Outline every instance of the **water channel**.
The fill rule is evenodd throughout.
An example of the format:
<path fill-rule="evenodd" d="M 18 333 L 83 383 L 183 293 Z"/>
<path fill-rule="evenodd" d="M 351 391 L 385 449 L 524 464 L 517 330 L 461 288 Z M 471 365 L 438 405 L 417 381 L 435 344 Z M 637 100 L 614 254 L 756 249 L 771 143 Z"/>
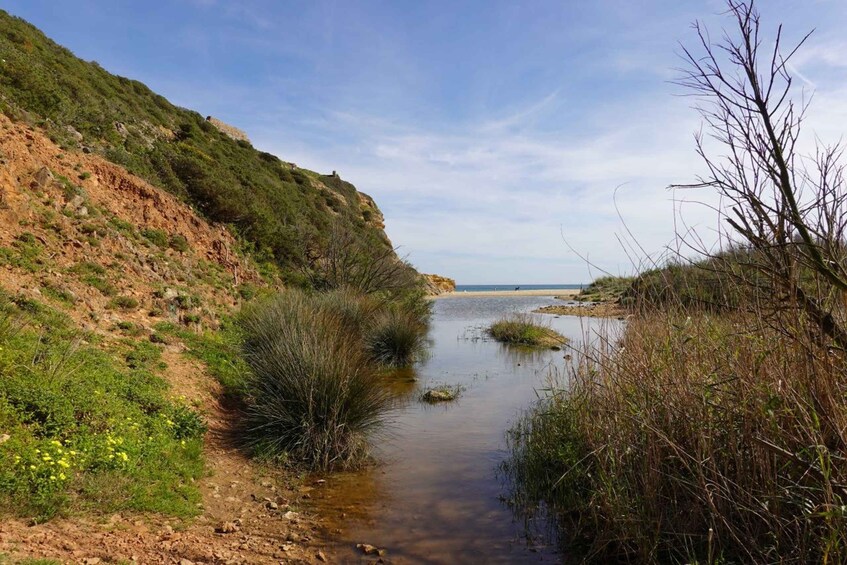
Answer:
<path fill-rule="evenodd" d="M 317 513 L 328 518 L 336 544 L 335 551 L 342 563 L 368 562 L 355 548 L 359 542 L 387 549 L 389 563 L 532 563 L 561 561 L 554 545 L 529 535 L 503 499 L 508 493 L 498 468 L 507 456 L 505 432 L 538 397 L 539 391 L 548 385 L 551 371 L 562 374 L 569 362 L 564 356 L 577 353 L 569 349 L 526 351 L 487 340 L 483 331 L 492 321 L 512 312 L 529 312 L 541 306 L 562 303 L 551 296 L 500 296 L 437 299 L 434 303 L 429 356 L 410 373 L 395 380 L 405 399 L 393 413 L 385 435 L 378 440 L 376 456 L 380 464 L 361 472 L 332 475 L 311 494 Z M 565 316 L 538 315 L 567 338 L 575 349 L 601 332 L 614 331 L 614 321 Z M 462 387 L 458 400 L 432 405 L 419 400 L 426 389 L 443 384 Z"/>

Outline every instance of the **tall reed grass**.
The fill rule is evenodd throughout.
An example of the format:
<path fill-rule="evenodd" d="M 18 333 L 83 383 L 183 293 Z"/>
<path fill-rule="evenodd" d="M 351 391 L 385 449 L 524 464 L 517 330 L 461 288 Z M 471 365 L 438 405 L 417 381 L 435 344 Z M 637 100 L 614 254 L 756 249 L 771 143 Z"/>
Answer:
<path fill-rule="evenodd" d="M 332 310 L 322 300 L 291 289 L 253 309 L 243 317 L 242 326 L 245 332 L 245 357 L 252 371 L 248 386 L 247 419 L 250 445 L 260 453 L 272 456 L 286 456 L 313 469 L 343 468 L 354 466 L 367 458 L 370 436 L 377 431 L 390 404 L 390 395 L 380 382 L 374 367 L 361 347 L 361 337 L 348 320 L 361 312 L 354 308 L 348 311 Z"/>
<path fill-rule="evenodd" d="M 545 505 L 557 514 L 565 542 L 587 560 L 646 562 L 847 562 L 847 386 L 844 353 L 809 340 L 786 337 L 794 332 L 779 332 L 752 316 L 670 311 L 632 318 L 620 343 L 609 349 L 590 349 L 563 387 L 555 389 L 509 433 L 513 455 L 506 467 L 520 505 Z"/>
<path fill-rule="evenodd" d="M 241 317 L 241 327 L 244 338 L 244 354 L 252 373 L 246 386 L 248 442 L 257 452 L 276 458 L 285 457 L 310 468 L 323 470 L 354 467 L 367 459 L 371 439 L 379 430 L 392 403 L 392 396 L 384 382 L 383 368 L 402 366 L 413 362 L 425 345 L 426 321 L 393 303 L 343 290 L 311 294 L 296 290 L 288 290 L 272 298 L 257 302 Z"/>

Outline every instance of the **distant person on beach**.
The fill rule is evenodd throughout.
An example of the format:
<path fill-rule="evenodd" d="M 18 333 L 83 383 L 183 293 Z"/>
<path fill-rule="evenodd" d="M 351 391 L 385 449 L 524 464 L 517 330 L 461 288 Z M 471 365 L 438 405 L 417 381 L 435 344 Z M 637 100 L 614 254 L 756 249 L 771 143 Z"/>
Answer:
<path fill-rule="evenodd" d="M 513 290 L 518 291 L 520 288 L 520 286 L 518 286 Z"/>

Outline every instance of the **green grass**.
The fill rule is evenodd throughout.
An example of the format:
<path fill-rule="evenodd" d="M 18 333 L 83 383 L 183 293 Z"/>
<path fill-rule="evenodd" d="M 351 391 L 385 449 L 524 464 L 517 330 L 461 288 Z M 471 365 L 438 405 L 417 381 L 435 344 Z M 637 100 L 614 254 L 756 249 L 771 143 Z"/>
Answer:
<path fill-rule="evenodd" d="M 139 305 L 138 300 L 132 297 L 124 296 L 118 296 L 109 301 L 108 308 L 119 309 L 126 311 L 132 311 L 137 309 Z"/>
<path fill-rule="evenodd" d="M 157 229 L 149 228 L 145 228 L 140 231 L 140 235 L 159 248 L 167 248 L 169 239 L 167 232 Z"/>
<path fill-rule="evenodd" d="M 105 296 L 113 296 L 117 294 L 117 289 L 107 278 L 108 271 L 105 267 L 93 262 L 81 262 L 70 268 L 69 272 L 76 275 L 81 281 L 95 288 Z"/>
<path fill-rule="evenodd" d="M 168 322 L 157 323 L 154 327 L 159 338 L 151 338 L 151 341 L 167 340 L 169 336 L 177 337 L 185 343 L 190 354 L 204 363 L 210 372 L 223 386 L 225 394 L 231 399 L 241 400 L 246 393 L 246 382 L 249 368 L 244 359 L 241 351 L 242 337 L 238 325 L 224 319 L 219 330 L 197 333 Z"/>
<path fill-rule="evenodd" d="M 47 258 L 43 256 L 43 247 L 33 235 L 28 232 L 24 232 L 17 237 L 10 247 L 0 247 L 0 265 L 8 265 L 34 273 L 42 270 L 47 266 L 48 262 Z"/>
<path fill-rule="evenodd" d="M 551 328 L 530 315 L 526 314 L 514 314 L 493 323 L 486 331 L 493 339 L 502 343 L 534 347 L 547 347 L 560 346 L 565 343 L 566 338 Z"/>
<path fill-rule="evenodd" d="M 32 302 L 16 304 L 4 297 L 0 301 L 0 428 L 11 437 L 0 445 L 0 509 L 41 521 L 69 510 L 91 508 L 101 511 L 132 510 L 161 512 L 181 517 L 194 516 L 200 496 L 193 481 L 204 473 L 201 451 L 204 426 L 196 412 L 168 399 L 168 387 L 160 377 L 156 354 L 139 345 L 130 344 L 124 361 L 85 343 L 69 319 L 45 306 Z"/>

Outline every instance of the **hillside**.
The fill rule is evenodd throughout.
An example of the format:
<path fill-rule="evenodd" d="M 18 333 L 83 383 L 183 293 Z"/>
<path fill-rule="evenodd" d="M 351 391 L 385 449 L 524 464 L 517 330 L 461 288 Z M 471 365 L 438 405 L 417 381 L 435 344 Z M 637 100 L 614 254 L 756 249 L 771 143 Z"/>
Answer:
<path fill-rule="evenodd" d="M 397 264 L 404 273 L 418 276 L 397 258 L 384 231 L 383 217 L 374 200 L 335 175 L 320 175 L 256 150 L 237 129 L 173 105 L 138 82 L 111 75 L 96 64 L 79 60 L 26 22 L 0 11 L 0 468 L 0 562 L 37 557 L 91 563 L 102 561 L 261 563 L 276 561 L 305 563 L 325 560 L 318 520 L 302 511 L 299 500 L 312 488 L 294 473 L 250 459 L 233 439 L 239 420 L 245 370 L 231 320 L 248 300 L 287 285 L 328 284 L 321 269 L 344 244 L 360 264 Z"/>
<path fill-rule="evenodd" d="M 226 355 L 220 332 L 212 332 L 247 298 L 266 285 L 251 260 L 236 253 L 237 242 L 225 228 L 211 225 L 178 199 L 96 155 L 63 151 L 41 131 L 0 115 L 0 352 L 0 508 L 5 514 L 0 531 L 0 557 L 47 557 L 73 561 L 141 557 L 143 561 L 262 562 L 272 559 L 314 560 L 317 551 L 307 549 L 316 523 L 298 512 L 287 514 L 300 496 L 290 477 L 249 461 L 228 439 L 235 413 L 226 403 L 225 379 L 216 378 L 203 355 Z M 22 475 L 14 463 L 56 443 L 86 455 L 45 492 L 42 474 Z M 166 430 L 150 431 L 153 445 L 134 445 L 133 430 L 114 421 L 117 413 L 154 428 L 158 414 L 182 414 L 191 423 L 195 411 L 210 428 L 204 438 Z M 126 440 L 121 449 L 140 462 L 123 467 L 103 469 L 90 445 L 118 434 Z M 30 346 L 47 364 L 28 358 Z M 181 439 L 184 451 L 179 456 L 171 450 Z M 52 520 L 33 527 L 31 518 Z M 62 424 L 65 409 L 76 415 Z"/>
<path fill-rule="evenodd" d="M 331 226 L 353 234 L 360 246 L 377 254 L 392 247 L 383 230 L 382 215 L 372 199 L 335 175 L 320 175 L 253 148 L 247 140 L 233 138 L 195 111 L 176 107 L 138 81 L 112 75 L 94 62 L 84 62 L 24 21 L 0 10 L 0 111 L 13 118 L 44 128 L 62 150 L 97 154 L 173 194 L 209 220 L 230 226 L 241 241 L 241 246 L 259 259 L 275 266 L 287 282 L 304 284 L 311 261 L 326 249 Z"/>

